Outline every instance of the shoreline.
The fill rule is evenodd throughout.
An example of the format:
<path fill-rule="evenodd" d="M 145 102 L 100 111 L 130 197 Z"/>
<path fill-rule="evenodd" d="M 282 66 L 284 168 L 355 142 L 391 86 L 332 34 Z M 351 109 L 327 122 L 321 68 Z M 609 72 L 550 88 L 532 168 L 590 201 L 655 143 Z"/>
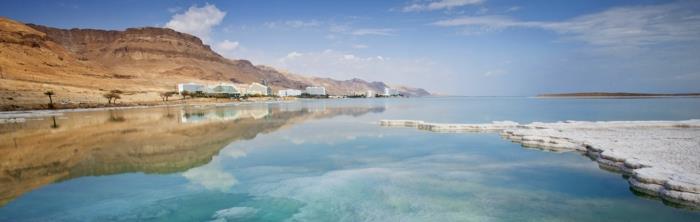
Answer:
<path fill-rule="evenodd" d="M 212 101 L 196 101 L 196 103 L 186 103 L 160 104 L 150 104 L 146 105 L 142 104 L 133 104 L 122 106 L 93 107 L 85 108 L 75 108 L 53 109 L 36 109 L 18 110 L 0 111 L 0 123 L 13 122 L 12 120 L 15 119 L 50 116 L 59 116 L 63 113 L 72 112 L 87 112 L 96 111 L 115 110 L 138 109 L 172 107 L 198 106 L 201 107 L 232 106 L 252 104 L 277 103 L 290 102 L 297 102 L 297 99 L 291 100 L 286 100 L 280 99 L 278 100 L 272 99 L 270 100 L 235 101 L 220 102 Z"/>
<path fill-rule="evenodd" d="M 535 96 L 531 98 L 544 99 L 645 99 L 666 98 L 664 99 L 673 98 L 700 98 L 700 95 L 691 95 L 677 96 L 660 95 L 656 96 Z"/>
<path fill-rule="evenodd" d="M 528 148 L 535 148 L 546 151 L 563 152 L 574 151 L 586 156 L 598 163 L 599 168 L 623 174 L 632 190 L 660 199 L 665 203 L 669 202 L 676 207 L 688 208 L 700 211 L 700 176 L 697 163 L 700 152 L 696 142 L 700 141 L 700 120 L 670 121 L 616 121 L 598 122 L 568 121 L 564 122 L 519 124 L 511 121 L 506 121 L 481 124 L 442 124 L 411 120 L 381 120 L 379 125 L 387 127 L 409 127 L 439 133 L 472 133 L 477 132 L 498 133 L 505 139 Z"/>

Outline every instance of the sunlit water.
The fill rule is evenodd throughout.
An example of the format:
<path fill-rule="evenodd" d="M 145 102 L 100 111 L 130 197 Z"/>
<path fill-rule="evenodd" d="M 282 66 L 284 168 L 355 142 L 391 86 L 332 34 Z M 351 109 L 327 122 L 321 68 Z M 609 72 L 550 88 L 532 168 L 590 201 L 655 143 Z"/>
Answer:
<path fill-rule="evenodd" d="M 620 174 L 600 170 L 596 163 L 575 152 L 555 153 L 523 148 L 490 133 L 458 134 L 434 133 L 405 128 L 383 128 L 376 123 L 381 119 L 416 119 L 437 122 L 479 123 L 503 120 L 522 122 L 572 120 L 676 120 L 700 118 L 700 99 L 686 98 L 649 99 L 544 99 L 522 98 L 454 98 L 322 100 L 285 103 L 244 105 L 214 108 L 178 107 L 66 113 L 60 116 L 29 118 L 23 123 L 0 123 L 0 221 L 700 221 L 700 212 L 666 205 L 662 201 L 634 194 Z"/>

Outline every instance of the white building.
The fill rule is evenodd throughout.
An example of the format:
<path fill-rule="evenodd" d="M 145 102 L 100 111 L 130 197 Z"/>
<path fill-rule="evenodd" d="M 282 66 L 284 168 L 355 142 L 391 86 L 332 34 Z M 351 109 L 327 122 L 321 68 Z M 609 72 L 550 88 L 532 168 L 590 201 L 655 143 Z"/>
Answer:
<path fill-rule="evenodd" d="M 305 92 L 309 94 L 310 95 L 314 96 L 325 95 L 327 94 L 326 91 L 325 87 L 317 86 L 309 86 L 311 87 L 306 87 Z"/>
<path fill-rule="evenodd" d="M 178 93 L 182 94 L 184 92 L 192 93 L 197 92 L 204 92 L 207 90 L 205 86 L 206 85 L 195 83 L 181 83 L 177 85 L 178 87 Z"/>
<path fill-rule="evenodd" d="M 218 83 L 220 84 L 212 85 L 208 86 L 206 92 L 212 94 L 218 94 L 237 95 L 241 95 L 242 93 L 240 89 L 236 85 L 232 84 L 222 83 Z"/>
<path fill-rule="evenodd" d="M 301 90 L 291 89 L 286 89 L 284 90 L 279 90 L 278 92 L 278 96 L 285 97 L 295 96 L 299 96 L 303 93 L 302 92 Z"/>
<path fill-rule="evenodd" d="M 400 92 L 398 90 L 386 87 L 384 89 L 384 96 L 396 96 L 400 95 Z"/>
<path fill-rule="evenodd" d="M 248 88 L 246 94 L 249 95 L 261 95 L 265 96 L 268 95 L 268 87 L 264 85 L 257 83 L 252 83 Z"/>
<path fill-rule="evenodd" d="M 370 98 L 376 97 L 375 96 L 375 92 L 371 90 L 367 90 L 365 94 L 365 97 Z"/>

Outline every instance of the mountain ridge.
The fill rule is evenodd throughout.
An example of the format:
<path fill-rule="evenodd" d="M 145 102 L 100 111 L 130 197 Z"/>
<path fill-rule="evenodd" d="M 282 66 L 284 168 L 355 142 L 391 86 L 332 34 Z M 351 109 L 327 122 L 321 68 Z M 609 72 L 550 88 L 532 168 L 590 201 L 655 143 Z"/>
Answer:
<path fill-rule="evenodd" d="M 122 31 L 94 29 L 63 29 L 34 24 L 25 24 L 8 18 L 0 17 L 0 79 L 3 83 L 0 88 L 0 105 L 12 104 L 45 103 L 44 91 L 52 90 L 65 97 L 67 103 L 94 103 L 102 100 L 101 95 L 105 92 L 116 88 L 131 93 L 122 101 L 153 101 L 160 100 L 158 93 L 174 90 L 177 83 L 186 82 L 214 83 L 219 82 L 249 83 L 267 81 L 274 90 L 289 88 L 298 89 L 314 85 L 325 86 L 330 95 L 344 95 L 371 90 L 379 92 L 388 85 L 382 82 L 371 82 L 359 79 L 343 80 L 307 76 L 281 71 L 273 67 L 262 65 L 255 65 L 251 61 L 228 59 L 215 52 L 197 37 L 170 29 L 153 27 L 129 28 Z M 417 88 L 397 86 L 405 95 L 416 96 L 430 95 L 427 91 Z"/>

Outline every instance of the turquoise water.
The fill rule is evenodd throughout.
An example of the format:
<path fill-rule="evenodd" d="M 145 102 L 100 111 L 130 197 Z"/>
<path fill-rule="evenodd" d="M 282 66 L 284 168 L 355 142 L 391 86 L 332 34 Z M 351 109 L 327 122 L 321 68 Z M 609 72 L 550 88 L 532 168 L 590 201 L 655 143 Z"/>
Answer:
<path fill-rule="evenodd" d="M 546 99 L 499 97 L 445 97 L 438 98 L 329 100 L 316 100 L 288 103 L 243 105 L 226 107 L 176 107 L 67 113 L 60 116 L 31 118 L 21 123 L 0 124 L 0 221 L 700 221 L 700 212 L 668 205 L 659 200 L 634 194 L 621 174 L 600 170 L 596 163 L 575 152 L 555 153 L 523 148 L 490 133 L 455 134 L 435 133 L 406 128 L 383 128 L 376 123 L 381 119 L 416 119 L 437 122 L 479 123 L 504 120 L 522 122 L 572 120 L 678 120 L 700 118 L 700 98 L 636 99 Z"/>

